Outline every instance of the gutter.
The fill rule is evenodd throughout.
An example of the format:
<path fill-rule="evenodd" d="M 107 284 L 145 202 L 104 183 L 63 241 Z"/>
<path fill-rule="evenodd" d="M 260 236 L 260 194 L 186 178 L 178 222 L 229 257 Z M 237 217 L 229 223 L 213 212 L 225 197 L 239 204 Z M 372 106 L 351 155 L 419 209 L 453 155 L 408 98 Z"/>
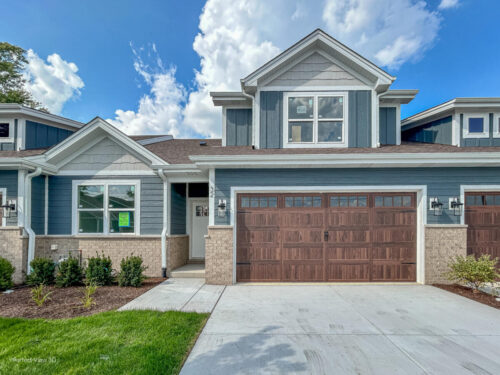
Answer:
<path fill-rule="evenodd" d="M 162 179 L 163 183 L 163 227 L 161 235 L 161 247 L 162 269 L 162 276 L 166 278 L 167 268 L 167 246 L 168 224 L 168 180 L 165 174 L 163 169 L 159 169 L 158 172 L 159 177 Z"/>
<path fill-rule="evenodd" d="M 35 171 L 26 175 L 25 180 L 25 192 L 24 196 L 25 216 L 25 222 L 24 220 L 25 229 L 28 235 L 28 246 L 27 269 L 28 276 L 31 272 L 30 263 L 34 259 L 35 251 L 35 234 L 31 227 L 31 203 L 32 199 L 31 194 L 31 186 L 32 178 L 39 176 L 42 172 L 42 167 L 37 167 Z"/>

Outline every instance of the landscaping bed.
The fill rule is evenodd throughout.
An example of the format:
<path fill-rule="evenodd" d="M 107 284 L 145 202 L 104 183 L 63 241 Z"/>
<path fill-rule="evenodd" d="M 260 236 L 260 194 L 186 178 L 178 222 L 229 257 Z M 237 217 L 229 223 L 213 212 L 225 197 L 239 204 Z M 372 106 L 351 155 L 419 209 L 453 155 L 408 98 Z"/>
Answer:
<path fill-rule="evenodd" d="M 171 311 L 167 312 L 143 311 L 110 311 L 94 315 L 69 319 L 46 320 L 37 319 L 0 318 L 0 374 L 7 374 L 178 374 L 186 358 L 208 317 L 208 314 L 187 313 Z M 110 287 L 114 291 L 121 288 Z"/>
<path fill-rule="evenodd" d="M 470 288 L 456 284 L 449 285 L 443 284 L 433 284 L 433 286 L 440 288 L 445 290 L 462 296 L 498 309 L 500 309 L 500 301 L 497 301 L 495 296 L 479 291 L 475 292 Z"/>
<path fill-rule="evenodd" d="M 14 292 L 7 294 L 0 293 L 0 316 L 7 317 L 38 318 L 69 318 L 81 316 L 85 316 L 119 308 L 165 280 L 164 278 L 149 278 L 144 280 L 143 285 L 139 287 L 131 287 L 105 286 L 99 287 L 94 295 L 95 304 L 88 309 L 83 307 L 81 299 L 83 296 L 85 287 L 81 286 L 76 286 L 61 288 L 53 286 L 46 287 L 47 291 L 51 291 L 50 299 L 45 302 L 42 307 L 37 306 L 31 297 L 31 287 L 22 287 L 14 289 Z"/>

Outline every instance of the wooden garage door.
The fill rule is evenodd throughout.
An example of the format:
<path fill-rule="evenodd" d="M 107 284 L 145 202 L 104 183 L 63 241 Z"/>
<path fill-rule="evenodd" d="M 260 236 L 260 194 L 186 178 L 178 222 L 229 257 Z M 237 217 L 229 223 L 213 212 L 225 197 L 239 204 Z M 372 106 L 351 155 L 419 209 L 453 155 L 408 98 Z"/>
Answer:
<path fill-rule="evenodd" d="M 465 199 L 465 222 L 468 226 L 467 235 L 467 254 L 473 254 L 477 256 L 484 254 L 490 254 L 492 258 L 500 257 L 500 192 L 471 192 L 466 194 Z"/>
<path fill-rule="evenodd" d="M 398 193 L 312 194 L 238 194 L 237 225 L 237 281 L 416 281 L 416 197 L 414 193 Z"/>

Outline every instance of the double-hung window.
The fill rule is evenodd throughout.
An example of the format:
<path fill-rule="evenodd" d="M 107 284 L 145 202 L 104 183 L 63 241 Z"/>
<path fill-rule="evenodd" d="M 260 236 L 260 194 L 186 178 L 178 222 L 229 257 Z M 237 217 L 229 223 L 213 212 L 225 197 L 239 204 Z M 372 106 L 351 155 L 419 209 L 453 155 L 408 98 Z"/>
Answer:
<path fill-rule="evenodd" d="M 102 234 L 106 235 L 121 234 L 138 234 L 139 188 L 140 190 L 140 183 L 136 181 L 132 182 L 128 181 L 94 181 L 84 182 L 74 181 L 74 205 L 75 209 L 74 224 L 74 230 L 75 234 Z"/>
<path fill-rule="evenodd" d="M 284 133 L 285 137 L 284 142 L 285 147 L 314 147 L 345 146 L 347 133 L 346 125 L 347 109 L 347 95 L 344 93 L 330 93 L 326 92 L 310 93 L 289 92 L 285 94 L 284 103 L 284 110 L 285 116 Z"/>

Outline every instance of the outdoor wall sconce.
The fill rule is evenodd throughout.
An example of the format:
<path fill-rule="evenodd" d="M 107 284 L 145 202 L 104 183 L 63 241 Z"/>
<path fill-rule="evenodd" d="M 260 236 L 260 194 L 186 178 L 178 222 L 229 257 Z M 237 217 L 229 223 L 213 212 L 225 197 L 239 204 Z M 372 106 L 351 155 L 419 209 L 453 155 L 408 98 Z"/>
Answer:
<path fill-rule="evenodd" d="M 440 199 L 436 197 L 434 198 L 430 198 L 430 207 L 434 214 L 434 216 L 441 216 L 443 212 L 443 203 L 438 200 Z"/>
<path fill-rule="evenodd" d="M 454 216 L 461 216 L 462 214 L 463 204 L 458 197 L 453 197 L 455 198 L 450 198 L 449 202 L 449 206 L 450 210 L 453 210 Z"/>
<path fill-rule="evenodd" d="M 225 217 L 226 213 L 226 207 L 227 209 L 226 200 L 219 200 L 218 207 L 217 205 L 218 211 L 218 217 Z"/>
<path fill-rule="evenodd" d="M 7 201 L 7 204 L 0 206 L 3 210 L 3 217 L 8 218 L 10 218 L 12 214 L 16 212 L 16 200 L 14 199 Z"/>

